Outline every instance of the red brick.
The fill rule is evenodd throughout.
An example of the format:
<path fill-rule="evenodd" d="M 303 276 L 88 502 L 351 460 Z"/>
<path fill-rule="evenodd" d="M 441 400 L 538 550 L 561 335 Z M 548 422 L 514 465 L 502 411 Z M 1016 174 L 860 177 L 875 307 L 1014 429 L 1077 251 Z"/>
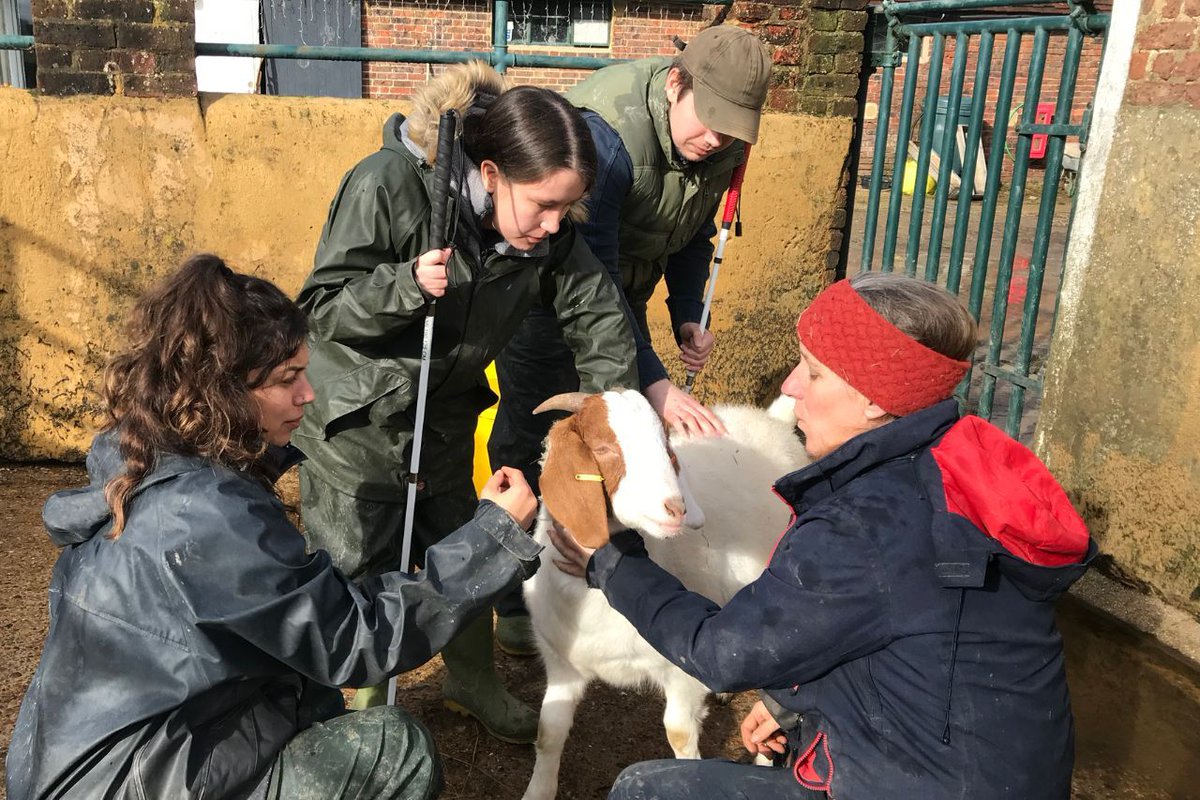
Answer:
<path fill-rule="evenodd" d="M 1200 18 L 1200 0 L 1184 0 L 1182 6 L 1182 10 L 1185 15 L 1194 19 Z"/>
<path fill-rule="evenodd" d="M 1129 69 L 1128 79 L 1135 81 L 1141 81 L 1146 75 L 1149 56 L 1150 54 L 1144 51 L 1132 53 Z"/>
<path fill-rule="evenodd" d="M 796 40 L 797 30 L 795 27 L 788 25 L 767 25 L 758 29 L 760 37 L 768 44 L 779 45 L 783 45 L 792 43 Z"/>
<path fill-rule="evenodd" d="M 1180 13 L 1181 5 L 1182 0 L 1164 0 L 1160 13 L 1161 20 L 1172 20 L 1178 17 Z"/>
<path fill-rule="evenodd" d="M 737 2 L 734 5 L 730 15 L 743 22 L 760 22 L 769 19 L 772 13 L 772 9 L 770 5 L 763 3 L 749 3 Z"/>
<path fill-rule="evenodd" d="M 774 49 L 772 56 L 772 60 L 775 65 L 786 66 L 794 66 L 799 65 L 802 54 L 802 49 L 797 45 L 788 45 L 790 46 L 781 47 Z"/>
<path fill-rule="evenodd" d="M 1174 71 L 1176 64 L 1176 54 L 1172 52 L 1160 52 L 1155 54 L 1154 58 L 1152 62 L 1151 70 L 1154 75 L 1165 80 L 1169 79 Z"/>
<path fill-rule="evenodd" d="M 1194 40 L 1195 25 L 1187 21 L 1158 23 L 1147 26 L 1138 36 L 1135 45 L 1138 49 L 1161 50 L 1190 49 Z"/>
<path fill-rule="evenodd" d="M 1179 61 L 1176 66 L 1174 74 L 1177 79 L 1182 79 L 1188 81 L 1200 81 L 1200 52 L 1190 52 L 1183 56 Z"/>
<path fill-rule="evenodd" d="M 807 18 L 807 10 L 802 7 L 782 7 L 778 9 L 778 18 L 781 20 L 799 20 Z"/>

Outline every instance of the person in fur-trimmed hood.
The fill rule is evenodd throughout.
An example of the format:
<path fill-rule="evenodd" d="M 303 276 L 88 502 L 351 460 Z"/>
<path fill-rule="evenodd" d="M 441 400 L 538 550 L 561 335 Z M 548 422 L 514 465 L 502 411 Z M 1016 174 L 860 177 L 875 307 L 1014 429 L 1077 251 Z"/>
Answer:
<path fill-rule="evenodd" d="M 673 800 L 686 797 L 869 800 L 1068 800 L 1073 763 L 1073 728 L 1061 638 L 1055 626 L 1055 601 L 1087 568 L 1097 549 L 1063 489 L 1033 453 L 977 416 L 961 416 L 953 393 L 969 366 L 977 325 L 959 301 L 936 285 L 902 275 L 865 273 L 827 288 L 802 314 L 797 325 L 801 361 L 783 383 L 813 463 L 778 480 L 773 489 L 795 514 L 761 575 L 721 607 L 687 589 L 650 560 L 639 536 L 622 532 L 593 554 L 560 534 L 555 542 L 578 575 L 583 573 L 659 652 L 717 693 L 760 687 L 764 696 L 741 724 L 742 741 L 751 753 L 776 756 L 787 768 L 768 769 L 725 761 L 650 761 L 627 768 L 613 786 L 609 800 Z"/>
<path fill-rule="evenodd" d="M 341 570 L 357 578 L 422 564 L 425 549 L 470 519 L 477 502 L 472 480 L 473 437 L 477 415 L 495 401 L 483 371 L 514 333 L 529 307 L 540 301 L 551 305 L 575 354 L 575 366 L 585 388 L 594 391 L 637 384 L 631 321 L 622 313 L 615 285 L 572 226 L 597 171 L 594 146 L 581 114 L 553 91 L 532 87 L 509 88 L 494 70 L 477 62 L 449 68 L 415 94 L 411 116 L 393 115 L 384 126 L 382 148 L 352 168 L 337 189 L 317 251 L 314 268 L 297 298 L 312 325 L 310 374 L 319 394 L 295 435 L 295 443 L 308 457 L 300 471 L 303 513 L 309 546 L 327 550 Z M 495 738 L 527 744 L 536 740 L 537 714 L 508 693 L 493 670 L 491 618 L 482 618 L 442 651 L 448 674 L 443 687 L 449 707 L 475 716 Z M 413 564 L 399 564 L 424 318 L 433 299 L 437 305 L 413 546 Z M 431 250 L 430 199 L 439 115 L 450 107 L 459 110 L 462 123 L 452 166 L 449 248 Z M 358 706 L 382 701 L 380 691 L 360 691 Z"/>

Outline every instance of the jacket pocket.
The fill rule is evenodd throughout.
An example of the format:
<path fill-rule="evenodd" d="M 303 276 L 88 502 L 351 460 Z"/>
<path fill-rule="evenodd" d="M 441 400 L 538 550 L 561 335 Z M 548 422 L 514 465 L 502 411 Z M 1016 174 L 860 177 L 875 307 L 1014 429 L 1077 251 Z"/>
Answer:
<path fill-rule="evenodd" d="M 412 404 L 415 396 L 415 389 L 411 380 L 403 370 L 373 361 L 369 361 L 338 377 L 324 382 L 316 390 L 317 396 L 313 403 L 317 418 L 323 421 L 322 438 L 327 438 L 332 424 L 341 419 L 374 403 L 384 397 L 388 397 L 388 413 L 406 409 Z"/>
<path fill-rule="evenodd" d="M 835 768 L 830 752 L 827 734 L 823 731 L 819 731 L 804 750 L 800 751 L 793 765 L 793 773 L 798 782 L 808 790 L 830 792 L 835 772 Z"/>

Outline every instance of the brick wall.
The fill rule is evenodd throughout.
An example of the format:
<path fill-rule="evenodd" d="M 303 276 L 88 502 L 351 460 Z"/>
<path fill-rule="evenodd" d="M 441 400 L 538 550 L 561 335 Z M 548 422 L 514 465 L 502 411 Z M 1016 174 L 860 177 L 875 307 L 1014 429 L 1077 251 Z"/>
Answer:
<path fill-rule="evenodd" d="M 363 14 L 363 46 L 491 51 L 492 7 L 488 0 L 365 0 Z M 618 3 L 614 5 L 611 27 L 611 48 L 588 47 L 566 48 L 512 45 L 509 52 L 623 58 L 632 59 L 677 53 L 671 38 L 676 35 L 686 40 L 710 21 L 715 13 L 714 7 L 695 4 L 663 3 Z M 438 65 L 373 63 L 365 65 L 363 93 L 367 97 L 380 98 L 405 96 L 442 68 Z M 591 72 L 584 70 L 513 68 L 507 73 L 515 82 L 547 86 L 561 91 L 571 87 Z"/>
<path fill-rule="evenodd" d="M 1144 0 L 1130 65 L 1125 101 L 1133 104 L 1161 106 L 1184 105 L 1200 109 L 1200 0 Z"/>
<path fill-rule="evenodd" d="M 112 94 L 136 96 L 196 95 L 194 63 L 194 0 L 32 0 L 38 88 L 47 94 Z"/>
<path fill-rule="evenodd" d="M 772 50 L 774 65 L 768 109 L 782 111 L 801 111 L 820 116 L 853 116 L 863 47 L 862 32 L 866 24 L 865 0 L 783 0 L 779 2 L 736 2 L 726 21 L 755 31 Z M 485 0 L 365 0 L 363 16 L 363 45 L 375 47 L 420 48 L 487 51 L 491 49 L 492 4 Z M 629 59 L 673 55 L 678 52 L 671 41 L 674 35 L 686 40 L 712 22 L 718 7 L 691 3 L 649 2 L 617 2 L 613 9 L 610 47 L 562 48 L 512 45 L 509 52 L 606 57 Z M 377 98 L 405 96 L 442 68 L 437 65 L 393 64 L 367 64 L 364 73 L 364 96 Z M 508 72 L 515 81 L 565 90 L 590 74 L 587 70 L 514 68 Z"/>
<path fill-rule="evenodd" d="M 1082 49 L 1072 112 L 1072 122 L 1081 123 L 1086 106 L 1094 98 L 1099 70 L 1103 39 L 1086 37 Z M 1054 102 L 1057 98 L 1067 35 L 1063 32 L 1050 34 L 1039 102 Z M 870 174 L 879 108 L 880 72 L 876 71 L 869 79 L 862 151 L 859 169 L 859 175 Z M 1001 34 L 994 37 L 991 72 L 985 100 L 983 147 L 990 148 L 992 128 L 1007 37 Z M 907 64 L 896 67 L 894 81 L 885 174 L 890 176 L 893 165 L 900 105 Z M 1019 65 L 1014 83 L 1011 111 L 1016 113 L 1025 96 L 1033 36 L 1028 34 L 1022 37 Z M 978 39 L 972 36 L 962 94 L 979 100 L 973 84 L 978 54 Z M 938 97 L 945 97 L 949 90 L 956 43 L 954 39 L 947 39 Z M 916 124 L 923 108 L 929 64 L 919 64 L 917 96 L 913 119 Z M 1016 135 L 1012 130 L 1021 118 L 1014 113 L 1007 139 L 1009 152 L 1015 152 Z M 1011 174 L 1012 160 L 1006 156 L 1001 167 L 1002 175 Z M 1036 171 L 1041 162 L 1033 159 L 1030 166 Z M 916 142 L 918 130 L 915 126 L 910 136 Z M 985 157 L 990 157 L 990 149 L 985 149 Z"/>

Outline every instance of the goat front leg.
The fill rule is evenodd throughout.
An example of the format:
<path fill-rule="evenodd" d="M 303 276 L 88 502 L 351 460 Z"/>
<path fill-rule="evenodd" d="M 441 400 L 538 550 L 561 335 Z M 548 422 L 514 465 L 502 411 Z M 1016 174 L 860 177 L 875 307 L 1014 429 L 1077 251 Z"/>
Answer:
<path fill-rule="evenodd" d="M 547 686 L 541 707 L 534 769 L 522 800 L 553 800 L 557 792 L 559 771 L 565 742 L 573 723 L 573 719 L 587 684 L 587 679 L 568 663 L 547 649 L 542 647 L 547 677 Z"/>
<path fill-rule="evenodd" d="M 676 758 L 700 759 L 699 740 L 703 722 L 708 713 L 706 702 L 708 691 L 700 682 L 676 669 L 674 674 L 663 685 L 666 700 L 663 721 L 668 741 Z"/>

